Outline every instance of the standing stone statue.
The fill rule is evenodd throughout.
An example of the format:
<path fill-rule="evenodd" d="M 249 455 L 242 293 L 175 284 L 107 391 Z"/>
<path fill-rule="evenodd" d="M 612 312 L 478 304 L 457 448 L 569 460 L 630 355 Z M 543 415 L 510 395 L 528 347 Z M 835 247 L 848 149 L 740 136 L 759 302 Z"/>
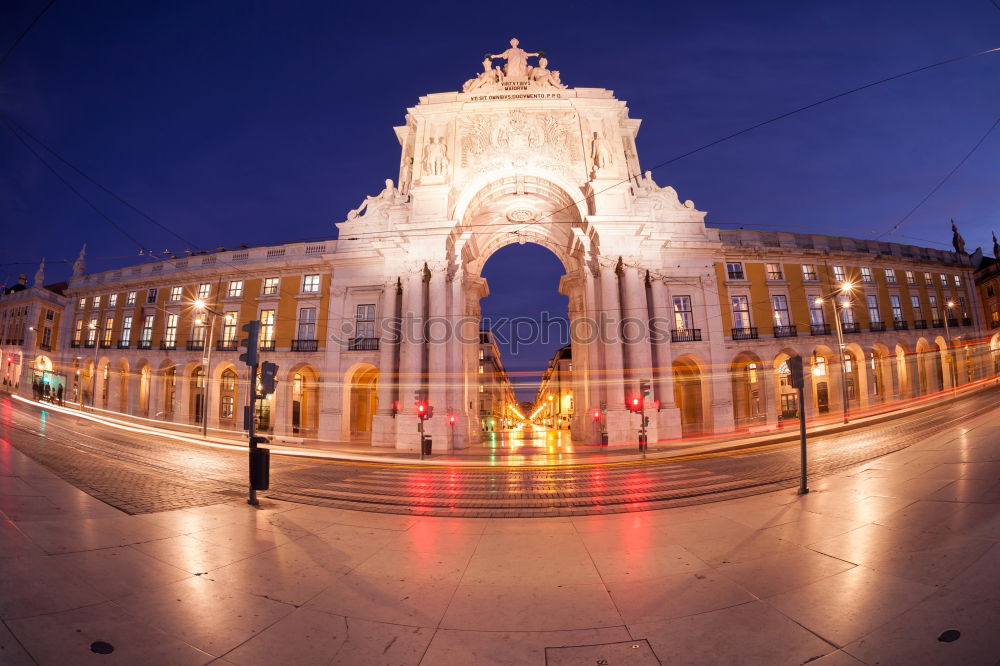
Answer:
<path fill-rule="evenodd" d="M 964 239 L 958 231 L 957 227 L 953 219 L 951 221 L 951 225 L 953 232 L 953 243 L 956 253 L 963 254 L 967 254 L 966 252 Z"/>
<path fill-rule="evenodd" d="M 998 243 L 997 237 L 994 231 L 992 235 L 994 257 L 1000 259 L 1000 243 Z"/>
<path fill-rule="evenodd" d="M 78 257 L 74 263 L 73 266 L 72 278 L 79 278 L 84 275 L 86 268 L 85 260 L 86 246 L 85 242 Z"/>
<path fill-rule="evenodd" d="M 412 176 L 413 157 L 407 155 L 403 160 L 400 171 L 399 188 L 399 192 L 404 195 L 408 193 L 411 182 Z"/>
<path fill-rule="evenodd" d="M 539 53 L 529 53 L 518 47 L 519 43 L 518 39 L 514 38 L 510 40 L 510 48 L 499 54 L 487 56 L 491 59 L 501 58 L 507 60 L 504 70 L 506 78 L 515 78 L 522 79 L 527 77 L 527 59 L 531 56 L 539 56 Z"/>
<path fill-rule="evenodd" d="M 43 286 L 44 280 L 44 275 L 45 259 L 43 258 L 40 263 L 39 267 L 34 276 L 34 281 L 33 286 L 39 287 Z"/>
<path fill-rule="evenodd" d="M 612 149 L 609 141 L 599 132 L 594 132 L 594 137 L 592 145 L 594 164 L 595 169 L 603 169 L 609 167 L 612 162 Z"/>
<path fill-rule="evenodd" d="M 438 176 L 446 174 L 448 166 L 447 148 L 444 142 L 444 137 L 439 137 L 436 143 L 434 137 L 431 137 L 424 151 L 424 157 L 423 168 L 428 175 Z"/>

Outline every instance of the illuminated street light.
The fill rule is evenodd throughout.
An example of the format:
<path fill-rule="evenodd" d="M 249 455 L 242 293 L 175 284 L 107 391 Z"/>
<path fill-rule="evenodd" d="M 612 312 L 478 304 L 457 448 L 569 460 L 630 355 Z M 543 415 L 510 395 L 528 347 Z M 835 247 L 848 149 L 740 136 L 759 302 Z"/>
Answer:
<path fill-rule="evenodd" d="M 210 375 L 211 363 L 212 340 L 214 336 L 214 326 L 215 320 L 221 313 L 215 311 L 208 307 L 204 300 L 199 298 L 194 300 L 192 304 L 195 309 L 210 314 L 210 321 L 209 330 L 204 342 L 205 354 L 204 360 L 205 366 L 205 370 L 202 379 L 202 412 L 201 416 L 202 424 L 202 436 L 207 439 L 207 424 L 209 411 L 208 406 L 208 387 Z M 203 320 L 200 316 L 197 323 L 202 324 Z"/>

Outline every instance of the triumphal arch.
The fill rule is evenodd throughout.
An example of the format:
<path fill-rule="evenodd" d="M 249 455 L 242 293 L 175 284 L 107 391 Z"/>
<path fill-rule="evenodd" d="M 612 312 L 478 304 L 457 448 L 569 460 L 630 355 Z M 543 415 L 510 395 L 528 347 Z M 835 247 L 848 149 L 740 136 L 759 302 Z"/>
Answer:
<path fill-rule="evenodd" d="M 340 221 L 333 289 L 379 280 L 379 349 L 370 353 L 378 374 L 372 444 L 413 450 L 418 446 L 415 398 L 420 391 L 435 408 L 435 417 L 427 422 L 437 450 L 466 448 L 480 440 L 477 397 L 480 301 L 489 291 L 481 271 L 490 254 L 511 243 L 535 243 L 551 250 L 566 268 L 559 291 L 568 297 L 572 340 L 574 412 L 573 440 L 597 445 L 604 431 L 610 445 L 635 443 L 639 418 L 625 409 L 626 400 L 639 392 L 640 383 L 650 382 L 653 399 L 647 403 L 651 439 L 680 436 L 670 344 L 677 327 L 669 294 L 682 285 L 705 322 L 695 343 L 702 358 L 712 359 L 723 338 L 714 267 L 721 254 L 718 232 L 704 227 L 705 214 L 642 171 L 634 142 L 640 125 L 609 89 L 569 87 L 543 54 L 525 51 L 514 38 L 506 50 L 484 57 L 481 71 L 464 83 L 461 91 L 424 95 L 395 130 L 401 149 L 398 177 Z M 731 427 L 732 409 L 712 409 L 716 430 Z"/>

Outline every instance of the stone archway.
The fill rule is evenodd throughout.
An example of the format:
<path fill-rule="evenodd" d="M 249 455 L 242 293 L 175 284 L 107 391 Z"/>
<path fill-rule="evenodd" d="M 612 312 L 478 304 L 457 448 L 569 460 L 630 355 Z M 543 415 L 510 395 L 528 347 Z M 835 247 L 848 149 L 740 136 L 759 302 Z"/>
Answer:
<path fill-rule="evenodd" d="M 757 425 L 762 425 L 766 422 L 769 397 L 764 389 L 764 381 L 765 367 L 759 356 L 752 352 L 745 351 L 739 353 L 732 361 L 730 365 L 730 373 L 732 385 L 734 417 L 735 424 L 738 429 L 748 428 Z"/>
<path fill-rule="evenodd" d="M 705 393 L 706 388 L 700 361 L 690 356 L 683 356 L 674 360 L 672 365 L 674 392 L 674 400 L 679 412 L 681 427 L 682 436 L 691 436 L 705 433 L 708 429 L 706 424 Z"/>
<path fill-rule="evenodd" d="M 345 402 L 344 413 L 347 417 L 345 421 L 345 439 L 355 442 L 370 444 L 372 440 L 373 420 L 378 404 L 378 394 L 379 372 L 375 366 L 367 363 L 359 363 L 349 369 L 345 375 L 345 384 L 344 398 Z"/>

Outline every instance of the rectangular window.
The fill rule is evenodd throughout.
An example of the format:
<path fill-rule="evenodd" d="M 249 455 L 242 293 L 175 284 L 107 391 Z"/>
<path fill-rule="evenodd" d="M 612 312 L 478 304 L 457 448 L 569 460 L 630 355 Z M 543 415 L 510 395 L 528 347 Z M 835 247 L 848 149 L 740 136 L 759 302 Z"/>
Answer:
<path fill-rule="evenodd" d="M 221 337 L 222 346 L 233 347 L 236 343 L 238 316 L 238 312 L 226 312 L 223 321 L 223 327 Z"/>
<path fill-rule="evenodd" d="M 844 324 L 856 324 L 856 317 L 852 302 L 847 296 L 841 302 L 840 309 L 841 307 L 841 322 Z"/>
<path fill-rule="evenodd" d="M 78 300 L 78 310 L 82 310 L 86 308 L 86 299 L 87 298 L 83 297 Z"/>
<path fill-rule="evenodd" d="M 944 289 L 948 287 L 948 282 L 947 275 L 945 274 L 940 274 L 940 279 L 941 285 Z"/>
<path fill-rule="evenodd" d="M 106 346 L 110 346 L 112 338 L 114 318 L 110 316 L 106 318 L 103 336 L 103 344 Z"/>
<path fill-rule="evenodd" d="M 869 320 L 872 323 L 877 323 L 882 321 L 879 309 L 878 300 L 877 296 L 873 295 L 867 295 L 866 298 L 868 310 Z"/>
<path fill-rule="evenodd" d="M 913 271 L 908 270 L 904 272 L 907 285 L 911 285 L 911 286 L 916 284 L 916 280 Z"/>
<path fill-rule="evenodd" d="M 82 334 L 83 320 L 78 318 L 75 323 L 74 330 L 73 343 L 77 345 L 81 343 Z"/>
<path fill-rule="evenodd" d="M 936 295 L 930 295 L 928 296 L 931 312 L 931 316 L 933 320 L 940 320 L 940 315 L 938 307 Z"/>
<path fill-rule="evenodd" d="M 726 266 L 727 270 L 728 279 L 733 280 L 744 280 L 745 278 L 742 263 L 738 262 L 727 262 Z"/>
<path fill-rule="evenodd" d="M 923 319 L 922 314 L 922 308 L 919 296 L 911 296 L 911 306 L 913 313 L 914 319 L 918 320 Z"/>
<path fill-rule="evenodd" d="M 52 329 L 49 327 L 45 327 L 43 328 L 41 345 L 45 347 L 50 347 L 51 345 Z"/>
<path fill-rule="evenodd" d="M 866 284 L 870 284 L 874 283 L 874 281 L 870 267 L 863 267 L 860 269 L 861 273 L 861 282 Z"/>
<path fill-rule="evenodd" d="M 363 339 L 371 339 L 375 337 L 374 331 L 375 321 L 375 304 L 363 304 L 356 307 L 356 318 L 355 337 Z"/>
<path fill-rule="evenodd" d="M 817 294 L 808 295 L 810 311 L 810 324 L 814 326 L 825 324 L 825 315 L 824 304 Z"/>
<path fill-rule="evenodd" d="M 275 295 L 278 293 L 279 283 L 279 278 L 275 277 L 271 278 L 265 278 L 263 284 L 263 295 Z"/>
<path fill-rule="evenodd" d="M 122 328 L 119 343 L 122 346 L 128 346 L 130 342 L 132 322 L 133 318 L 132 315 L 124 315 L 122 321 Z"/>
<path fill-rule="evenodd" d="M 774 315 L 775 325 L 785 327 L 790 326 L 791 322 L 788 308 L 787 297 L 784 295 L 772 295 L 771 299 Z"/>
<path fill-rule="evenodd" d="M 176 343 L 176 339 L 178 315 L 174 314 L 168 314 L 166 318 L 166 323 L 163 342 L 169 346 L 174 346 Z"/>
<path fill-rule="evenodd" d="M 298 333 L 297 338 L 301 340 L 316 340 L 316 308 L 311 307 L 307 308 L 300 308 L 299 312 Z"/>
<path fill-rule="evenodd" d="M 959 312 L 963 318 L 968 317 L 968 313 L 966 305 L 966 300 L 964 296 L 960 296 L 958 299 Z"/>
<path fill-rule="evenodd" d="M 191 341 L 192 343 L 204 345 L 205 343 L 207 331 L 206 320 L 202 318 L 196 318 L 191 331 Z"/>
<path fill-rule="evenodd" d="M 986 290 L 987 297 L 991 298 L 995 297 L 995 290 L 993 285 L 987 285 Z"/>
<path fill-rule="evenodd" d="M 88 323 L 87 344 L 93 346 L 96 342 L 98 330 L 98 320 L 96 317 L 92 317 Z"/>
<path fill-rule="evenodd" d="M 843 266 L 833 266 L 834 280 L 837 282 L 842 282 L 846 281 L 846 275 L 845 270 Z"/>
<path fill-rule="evenodd" d="M 765 264 L 767 279 L 770 280 L 783 280 L 783 275 L 781 265 L 776 263 L 768 263 Z"/>
<path fill-rule="evenodd" d="M 135 306 L 137 298 L 137 293 L 138 292 L 134 291 L 127 292 L 126 303 L 127 306 Z"/>
<path fill-rule="evenodd" d="M 816 281 L 818 278 L 818 276 L 814 265 L 802 264 L 802 279 L 806 281 Z"/>
<path fill-rule="evenodd" d="M 149 314 L 144 316 L 143 320 L 143 324 L 140 335 L 140 344 L 147 347 L 151 344 L 154 319 L 154 315 Z"/>
<path fill-rule="evenodd" d="M 225 395 L 221 397 L 220 412 L 220 418 L 225 419 L 232 419 L 234 414 L 234 397 L 231 395 Z"/>
<path fill-rule="evenodd" d="M 993 328 L 1000 325 L 1000 307 L 995 303 L 991 305 L 991 320 Z"/>
<path fill-rule="evenodd" d="M 46 309 L 45 312 L 45 320 L 48 321 L 54 321 L 54 311 L 50 309 Z"/>
<path fill-rule="evenodd" d="M 747 296 L 732 296 L 731 301 L 733 317 L 733 324 L 734 328 L 750 328 L 751 324 L 749 302 Z"/>
<path fill-rule="evenodd" d="M 211 287 L 210 283 L 203 283 L 199 285 L 197 291 L 197 299 L 204 301 L 208 301 L 210 297 L 211 293 Z"/>
<path fill-rule="evenodd" d="M 887 284 L 892 285 L 897 284 L 897 280 L 895 270 L 888 267 L 885 271 L 885 276 Z"/>
<path fill-rule="evenodd" d="M 158 289 L 154 288 L 148 290 L 147 295 L 146 304 L 155 304 L 157 299 L 158 293 Z"/>
<path fill-rule="evenodd" d="M 693 314 L 691 300 L 691 296 L 673 296 L 673 303 L 675 318 L 675 326 L 678 331 L 686 331 L 693 328 Z"/>
<path fill-rule="evenodd" d="M 109 295 L 108 301 L 108 305 L 111 309 L 117 306 L 118 297 L 117 293 Z"/>
<path fill-rule="evenodd" d="M 242 296 L 243 290 L 243 281 L 230 281 L 228 285 L 227 297 L 232 298 L 237 298 Z"/>
<path fill-rule="evenodd" d="M 904 316 L 899 295 L 890 295 L 890 304 L 894 322 L 900 322 L 904 320 Z"/>
<path fill-rule="evenodd" d="M 925 285 L 929 287 L 934 285 L 933 279 L 932 275 L 928 272 L 924 272 L 925 281 Z"/>
<path fill-rule="evenodd" d="M 961 276 L 957 274 L 953 276 L 954 286 L 959 289 L 962 285 Z"/>
<path fill-rule="evenodd" d="M 170 295 L 170 302 L 178 302 L 182 300 L 182 287 L 177 286 L 171 288 Z"/>
<path fill-rule="evenodd" d="M 302 292 L 307 293 L 319 293 L 319 274 L 311 274 L 303 276 L 303 281 Z"/>
<path fill-rule="evenodd" d="M 261 310 L 260 315 L 261 328 L 260 329 L 260 343 L 262 347 L 269 348 L 273 348 L 274 340 L 275 310 L 269 309 L 267 310 Z"/>
<path fill-rule="evenodd" d="M 93 299 L 93 303 L 92 307 L 95 309 L 99 309 L 101 305 L 102 297 L 100 296 L 95 296 Z"/>

